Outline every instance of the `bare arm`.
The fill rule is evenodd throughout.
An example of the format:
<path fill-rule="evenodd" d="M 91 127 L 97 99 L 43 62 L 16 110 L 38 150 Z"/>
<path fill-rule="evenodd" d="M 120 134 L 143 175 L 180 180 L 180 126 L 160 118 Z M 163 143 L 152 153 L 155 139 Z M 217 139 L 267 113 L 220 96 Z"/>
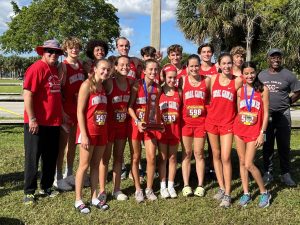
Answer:
<path fill-rule="evenodd" d="M 29 120 L 29 132 L 33 134 L 37 134 L 39 130 L 39 127 L 38 122 L 36 119 L 33 104 L 33 94 L 31 91 L 24 89 L 24 95 L 23 93 L 24 99 L 24 104 L 25 110 L 28 116 Z"/>
<path fill-rule="evenodd" d="M 257 139 L 255 144 L 256 148 L 257 148 L 263 145 L 264 141 L 264 137 L 266 129 L 267 129 L 269 117 L 269 89 L 265 86 L 264 85 L 264 90 L 262 94 L 263 108 L 264 111 L 263 120 L 261 131 L 258 138 Z"/>
<path fill-rule="evenodd" d="M 240 87 L 237 91 L 237 110 L 239 113 L 240 107 L 239 108 L 240 103 L 240 99 L 241 95 L 240 97 L 241 93 L 241 89 Z"/>
<path fill-rule="evenodd" d="M 290 97 L 291 99 L 291 104 L 295 103 L 300 97 L 300 90 L 295 92 L 294 92 L 292 96 Z"/>
<path fill-rule="evenodd" d="M 81 136 L 81 147 L 87 149 L 89 148 L 89 141 L 87 131 L 87 122 L 85 116 L 85 111 L 87 106 L 90 93 L 89 86 L 90 88 L 89 81 L 87 80 L 81 85 L 78 96 L 77 115 L 78 121 L 78 125 L 80 130 Z"/>
<path fill-rule="evenodd" d="M 138 128 L 140 132 L 143 132 L 145 128 L 144 129 L 143 124 L 144 122 L 139 121 L 139 119 L 135 113 L 134 109 L 133 108 L 134 104 L 136 100 L 138 88 L 139 83 L 140 82 L 136 81 L 133 86 L 132 85 L 130 99 L 128 105 L 128 112 L 131 117 L 134 121 L 138 121 L 137 124 Z"/>

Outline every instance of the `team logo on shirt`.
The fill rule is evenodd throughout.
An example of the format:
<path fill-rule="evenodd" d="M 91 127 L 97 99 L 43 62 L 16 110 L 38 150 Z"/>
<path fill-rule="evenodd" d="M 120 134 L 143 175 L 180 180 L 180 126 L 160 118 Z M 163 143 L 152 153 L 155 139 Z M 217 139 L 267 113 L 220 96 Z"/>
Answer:
<path fill-rule="evenodd" d="M 227 99 L 231 101 L 233 101 L 233 97 L 234 97 L 233 93 L 229 92 L 231 91 L 223 90 L 221 90 L 217 89 L 219 90 L 214 90 L 213 93 L 213 98 L 219 97 Z"/>
<path fill-rule="evenodd" d="M 92 106 L 103 103 L 106 104 L 107 104 L 107 97 L 103 95 L 98 95 L 94 97 L 93 97 L 91 101 L 92 101 Z"/>
<path fill-rule="evenodd" d="M 185 99 L 188 100 L 186 99 L 197 98 L 204 99 L 205 97 L 205 92 L 198 90 L 189 90 L 191 91 L 187 91 L 185 94 Z"/>
<path fill-rule="evenodd" d="M 84 81 L 85 79 L 85 78 L 84 74 L 80 73 L 76 74 L 75 74 L 69 77 L 69 83 L 72 84 L 78 81 Z"/>
<path fill-rule="evenodd" d="M 57 75 L 50 75 L 48 79 L 48 82 L 51 94 L 52 93 L 59 93 L 61 88 L 60 85 L 60 81 Z"/>

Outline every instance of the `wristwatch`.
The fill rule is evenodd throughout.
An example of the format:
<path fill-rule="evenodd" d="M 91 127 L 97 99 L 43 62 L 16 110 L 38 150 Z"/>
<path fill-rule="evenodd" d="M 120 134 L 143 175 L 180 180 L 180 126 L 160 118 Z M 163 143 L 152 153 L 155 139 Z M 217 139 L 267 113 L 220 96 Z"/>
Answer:
<path fill-rule="evenodd" d="M 37 121 L 36 117 L 31 117 L 33 118 L 30 118 L 31 123 L 32 122 L 36 122 Z"/>

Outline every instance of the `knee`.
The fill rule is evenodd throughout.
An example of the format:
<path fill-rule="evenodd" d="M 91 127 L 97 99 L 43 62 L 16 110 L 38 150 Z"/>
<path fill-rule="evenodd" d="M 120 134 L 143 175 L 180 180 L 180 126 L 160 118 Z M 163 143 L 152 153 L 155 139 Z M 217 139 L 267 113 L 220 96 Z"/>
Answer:
<path fill-rule="evenodd" d="M 135 164 L 139 164 L 140 160 L 140 154 L 133 154 L 132 157 L 132 163 Z"/>
<path fill-rule="evenodd" d="M 199 151 L 195 151 L 194 154 L 195 159 L 199 160 L 203 160 L 204 158 L 204 150 L 203 149 Z"/>
<path fill-rule="evenodd" d="M 177 163 L 177 158 L 176 154 L 172 154 L 171 156 L 170 154 L 169 161 L 171 163 Z"/>
<path fill-rule="evenodd" d="M 153 154 L 149 155 L 146 156 L 147 164 L 155 164 L 155 158 L 156 160 L 155 155 L 151 155 Z"/>
<path fill-rule="evenodd" d="M 245 160 L 241 158 L 239 158 L 239 161 L 240 167 L 245 167 Z"/>
<path fill-rule="evenodd" d="M 245 169 L 250 172 L 251 172 L 255 169 L 255 165 L 252 163 L 246 163 L 245 165 Z"/>
<path fill-rule="evenodd" d="M 184 153 L 184 159 L 192 160 L 191 159 L 192 155 L 192 151 L 187 151 L 187 149 Z"/>
<path fill-rule="evenodd" d="M 231 160 L 230 156 L 222 156 L 221 159 L 222 159 L 222 163 L 225 164 L 231 164 Z"/>

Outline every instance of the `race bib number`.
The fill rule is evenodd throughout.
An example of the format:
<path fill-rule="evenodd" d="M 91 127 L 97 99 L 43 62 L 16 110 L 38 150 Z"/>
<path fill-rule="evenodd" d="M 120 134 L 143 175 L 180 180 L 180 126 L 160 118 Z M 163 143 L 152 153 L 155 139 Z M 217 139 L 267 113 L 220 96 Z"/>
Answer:
<path fill-rule="evenodd" d="M 100 126 L 105 124 L 107 115 L 107 112 L 100 110 L 98 110 L 94 112 L 94 121 L 95 125 Z"/>
<path fill-rule="evenodd" d="M 178 113 L 176 112 L 165 112 L 167 113 L 163 113 L 162 116 L 163 120 L 165 124 L 172 124 L 176 122 L 178 117 Z"/>
<path fill-rule="evenodd" d="M 116 110 L 114 111 L 115 119 L 116 121 L 122 123 L 123 121 L 124 123 L 127 117 L 127 113 L 126 111 Z"/>
<path fill-rule="evenodd" d="M 137 109 L 136 114 L 139 120 L 143 122 L 144 122 L 145 114 L 145 110 L 147 109 L 144 108 L 140 108 L 142 109 Z"/>
<path fill-rule="evenodd" d="M 199 106 L 196 105 L 192 106 L 188 106 L 187 109 L 187 116 L 193 118 L 197 118 L 201 116 L 203 112 L 202 113 L 203 109 L 203 106 Z"/>
<path fill-rule="evenodd" d="M 257 115 L 256 113 L 246 112 L 240 112 L 239 115 L 239 119 L 240 123 L 245 124 L 243 125 L 251 126 L 256 124 L 257 122 Z"/>

